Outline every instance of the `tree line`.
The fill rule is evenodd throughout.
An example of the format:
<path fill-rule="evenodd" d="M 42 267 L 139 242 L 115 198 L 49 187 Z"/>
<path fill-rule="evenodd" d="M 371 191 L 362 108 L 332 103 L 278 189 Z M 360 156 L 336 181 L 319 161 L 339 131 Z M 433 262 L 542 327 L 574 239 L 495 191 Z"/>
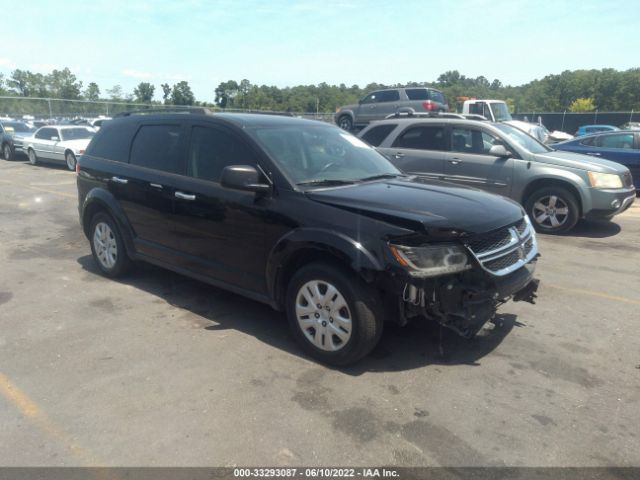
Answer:
<path fill-rule="evenodd" d="M 196 100 L 188 81 L 181 81 L 171 85 L 164 83 L 160 85 L 161 100 L 155 100 L 156 86 L 148 82 L 140 82 L 130 94 L 117 84 L 102 92 L 96 82 L 90 82 L 86 86 L 67 68 L 44 74 L 17 69 L 8 76 L 0 75 L 0 95 L 22 97 L 36 97 L 81 100 L 173 105 L 200 105 L 228 109 L 262 110 L 300 112 L 334 112 L 339 106 L 355 103 L 367 93 L 378 89 L 403 86 L 437 88 L 443 92 L 453 110 L 459 97 L 492 98 L 506 100 L 512 112 L 575 111 L 619 111 L 640 110 L 640 68 L 619 71 L 614 69 L 565 71 L 559 74 L 552 74 L 519 86 L 506 86 L 498 79 L 490 80 L 483 76 L 467 77 L 456 70 L 444 72 L 435 81 L 411 82 L 391 85 L 371 83 L 364 86 L 330 85 L 326 83 L 288 87 L 252 84 L 248 79 L 224 81 L 213 90 L 214 103 Z"/>

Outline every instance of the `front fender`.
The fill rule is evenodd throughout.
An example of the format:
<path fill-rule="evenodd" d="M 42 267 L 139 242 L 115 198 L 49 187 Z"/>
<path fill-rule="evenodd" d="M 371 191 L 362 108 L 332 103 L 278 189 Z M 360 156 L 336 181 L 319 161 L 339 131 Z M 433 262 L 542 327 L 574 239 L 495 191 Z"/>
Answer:
<path fill-rule="evenodd" d="M 96 212 L 100 210 L 106 211 L 116 222 L 121 231 L 127 252 L 131 256 L 135 254 L 135 249 L 133 244 L 134 232 L 124 211 L 111 192 L 101 188 L 93 188 L 87 194 L 82 204 L 80 214 L 80 220 L 85 234 L 89 239 L 90 233 L 91 216 Z"/>
<path fill-rule="evenodd" d="M 359 242 L 339 232 L 318 228 L 301 228 L 289 232 L 282 237 L 271 250 L 267 259 L 266 274 L 267 287 L 271 298 L 278 300 L 281 292 L 278 292 L 279 277 L 282 273 L 284 267 L 295 255 L 303 250 L 310 250 L 327 253 L 345 262 L 356 272 L 373 271 L 381 271 L 384 267 L 378 259 Z"/>
<path fill-rule="evenodd" d="M 343 109 L 345 110 L 341 110 L 334 115 L 334 120 L 336 124 L 338 123 L 338 119 L 343 116 L 346 115 L 350 117 L 353 124 L 354 122 L 355 124 L 355 113 L 353 110 L 349 109 Z"/>

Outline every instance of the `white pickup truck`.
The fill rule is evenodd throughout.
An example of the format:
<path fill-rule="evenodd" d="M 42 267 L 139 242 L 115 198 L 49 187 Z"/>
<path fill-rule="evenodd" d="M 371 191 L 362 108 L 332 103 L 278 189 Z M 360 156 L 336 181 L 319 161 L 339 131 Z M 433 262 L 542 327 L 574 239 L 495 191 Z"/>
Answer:
<path fill-rule="evenodd" d="M 464 101 L 461 112 L 463 115 L 470 114 L 477 114 L 482 115 L 489 120 L 495 122 L 500 122 L 512 120 L 509 110 L 505 102 L 501 100 L 494 100 L 488 99 L 478 100 L 474 99 Z"/>

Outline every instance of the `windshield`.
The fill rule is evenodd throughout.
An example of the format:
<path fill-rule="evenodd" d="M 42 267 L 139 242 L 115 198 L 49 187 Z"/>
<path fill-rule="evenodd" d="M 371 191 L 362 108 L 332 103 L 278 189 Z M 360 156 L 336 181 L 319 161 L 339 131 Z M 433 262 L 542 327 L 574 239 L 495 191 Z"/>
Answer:
<path fill-rule="evenodd" d="M 508 121 L 513 120 L 511 116 L 505 103 L 491 103 L 491 106 L 496 122 Z"/>
<path fill-rule="evenodd" d="M 5 122 L 7 123 L 3 123 L 3 126 L 6 130 L 15 132 L 28 133 L 35 131 L 35 128 L 29 127 L 27 124 L 19 122 Z"/>
<path fill-rule="evenodd" d="M 61 130 L 62 140 L 66 141 L 69 140 L 88 139 L 93 137 L 95 133 L 94 131 L 86 128 L 70 128 Z"/>
<path fill-rule="evenodd" d="M 531 153 L 547 153 L 553 150 L 546 146 L 530 135 L 517 128 L 507 124 L 495 124 L 494 126 L 508 136 L 510 140 Z"/>
<path fill-rule="evenodd" d="M 335 127 L 305 125 L 301 126 L 272 127 L 258 128 L 250 132 L 253 136 L 268 152 L 273 159 L 291 180 L 296 184 L 353 182 L 379 176 L 395 176 L 403 174 L 384 157 L 359 139 Z"/>

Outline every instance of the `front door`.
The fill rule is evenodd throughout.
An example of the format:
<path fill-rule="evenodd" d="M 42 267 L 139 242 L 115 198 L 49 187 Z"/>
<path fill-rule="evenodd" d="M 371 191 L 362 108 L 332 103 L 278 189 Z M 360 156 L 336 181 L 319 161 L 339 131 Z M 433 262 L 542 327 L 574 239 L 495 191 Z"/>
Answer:
<path fill-rule="evenodd" d="M 187 156 L 187 174 L 176 187 L 175 210 L 173 217 L 176 233 L 179 237 L 182 267 L 244 289 L 265 293 L 265 251 L 264 244 L 266 208 L 270 200 L 256 193 L 239 191 L 223 188 L 220 184 L 221 171 L 229 165 L 257 165 L 257 155 L 239 136 L 223 127 L 194 123 L 191 128 L 190 144 Z"/>
<path fill-rule="evenodd" d="M 450 131 L 450 151 L 445 154 L 444 170 L 445 180 L 481 189 L 509 197 L 511 189 L 514 162 L 512 158 L 503 158 L 490 155 L 489 151 L 492 146 L 501 142 L 498 138 L 480 129 L 464 127 L 452 127 Z"/>

